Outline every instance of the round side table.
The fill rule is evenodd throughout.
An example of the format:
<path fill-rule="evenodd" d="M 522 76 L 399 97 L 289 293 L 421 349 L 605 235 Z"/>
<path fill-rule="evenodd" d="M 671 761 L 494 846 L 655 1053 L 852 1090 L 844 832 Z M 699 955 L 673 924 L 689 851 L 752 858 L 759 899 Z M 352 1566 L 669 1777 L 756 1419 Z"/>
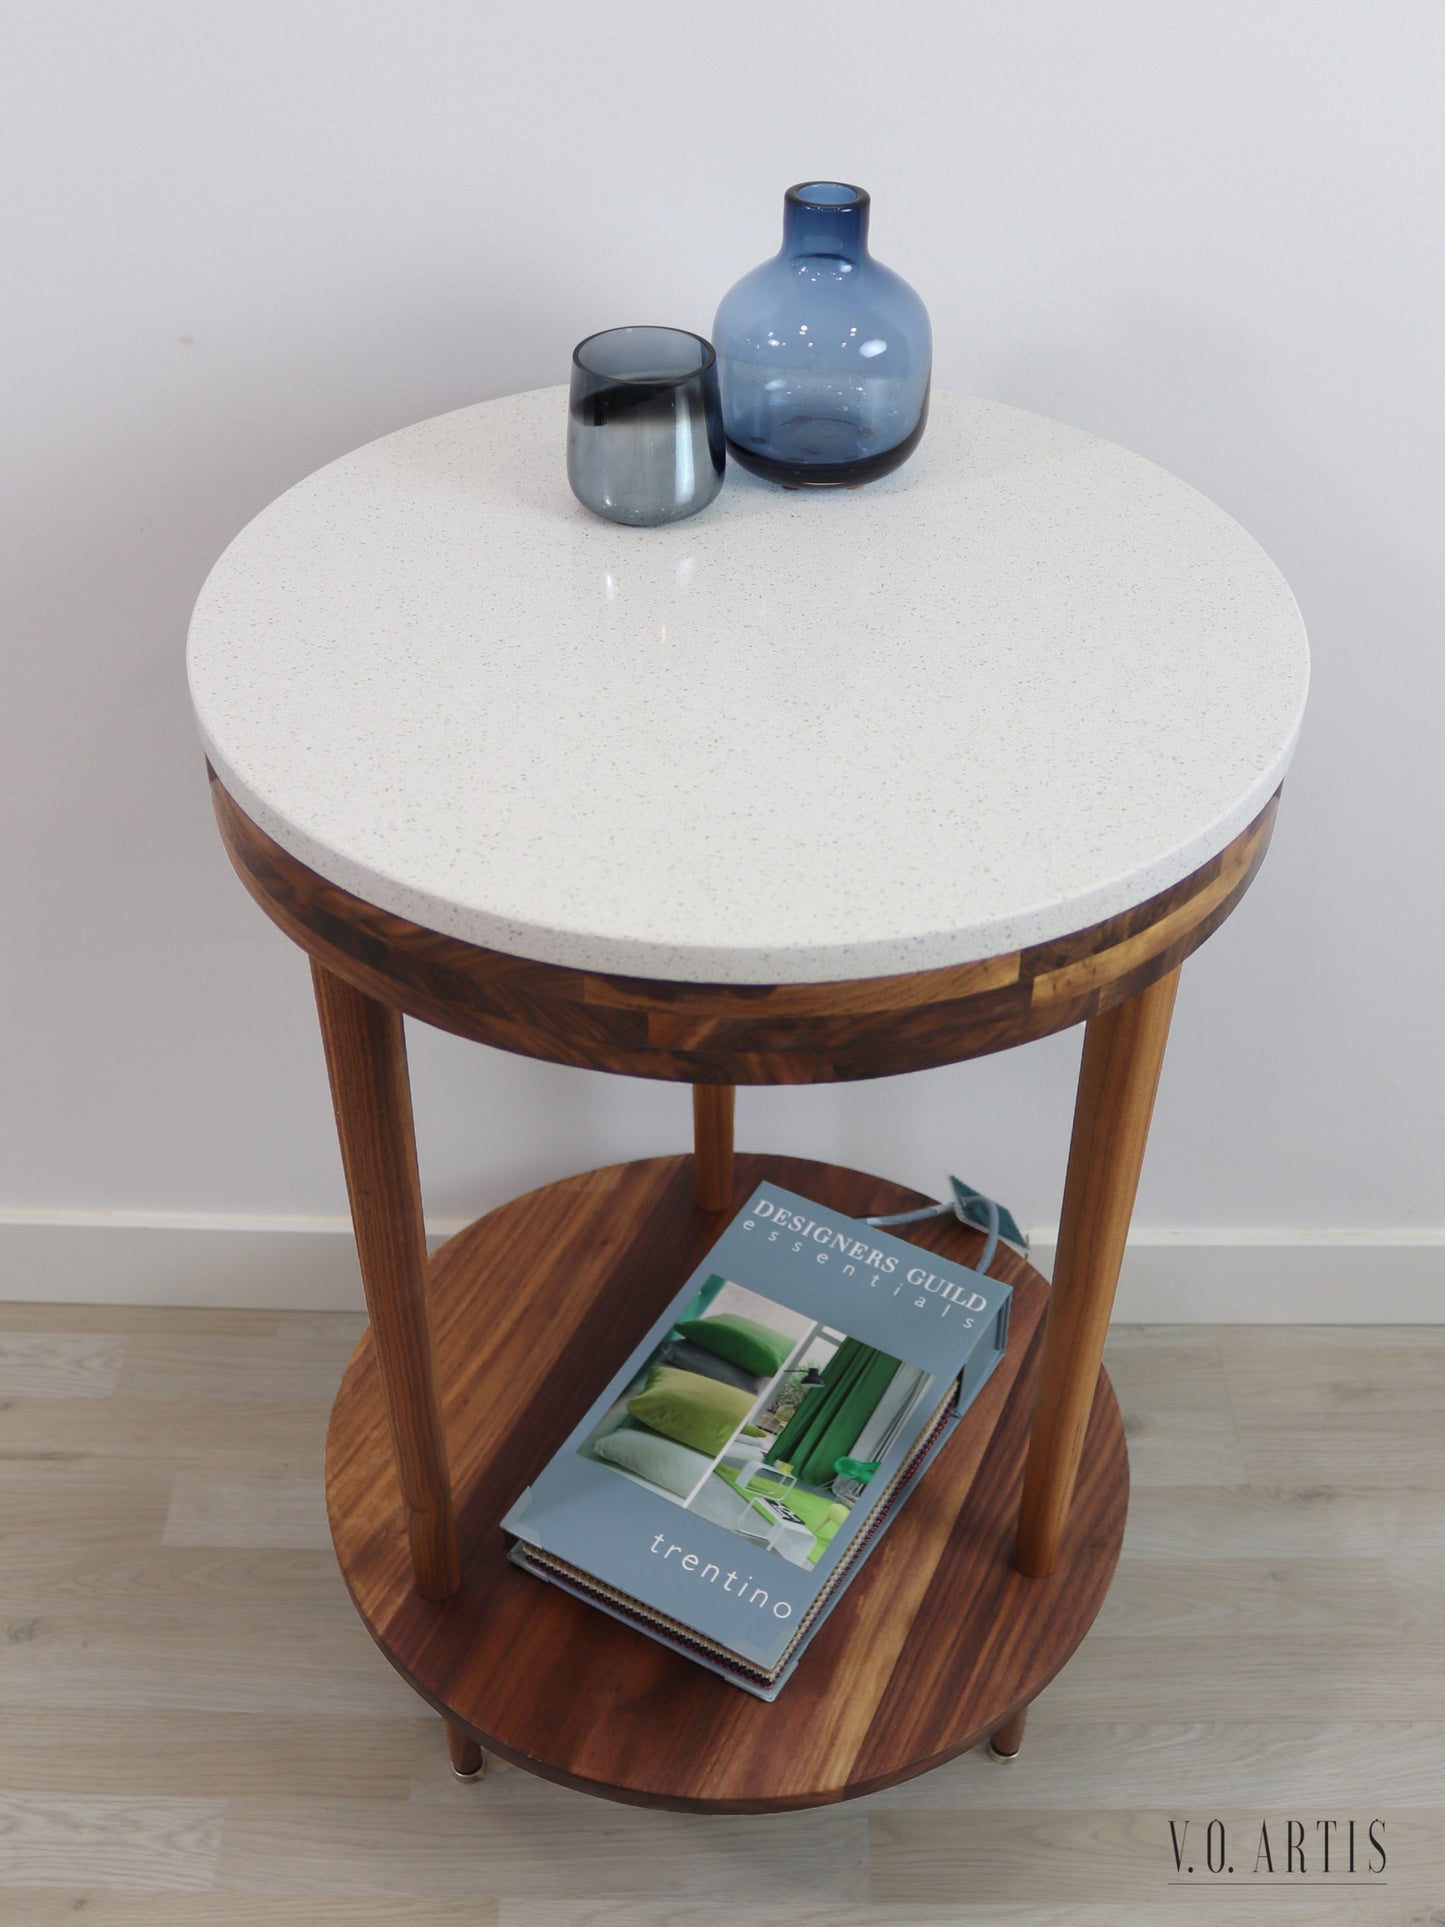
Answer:
<path fill-rule="evenodd" d="M 784 494 L 736 474 L 706 516 L 651 532 L 593 521 L 566 492 L 563 389 L 467 408 L 387 437 L 323 469 L 263 511 L 216 564 L 191 622 L 190 675 L 223 843 L 245 887 L 310 957 L 371 1324 L 345 1372 L 330 1424 L 326 1487 L 337 1556 L 359 1613 L 389 1660 L 445 1718 L 454 1767 L 475 1773 L 485 1747 L 546 1778 L 627 1802 L 691 1810 L 757 1812 L 822 1804 L 887 1787 L 988 1738 L 1000 1758 L 1019 1751 L 1026 1706 L 1073 1653 L 1102 1604 L 1121 1544 L 1129 1483 L 1122 1425 L 1101 1359 L 1181 963 L 1234 908 L 1263 859 L 1305 698 L 1308 662 L 1298 612 L 1276 569 L 1238 525 L 1184 484 L 1113 445 L 1019 410 L 945 394 L 913 461 L 867 491 Z M 1016 1291 L 1008 1356 L 771 1706 L 508 1565 L 498 1522 L 762 1177 L 861 1217 L 925 1202 L 895 1182 L 832 1165 L 733 1152 L 734 1087 L 881 1077 L 998 1051 L 1081 1022 L 1087 1024 L 1052 1288 L 1012 1253 L 996 1262 Z M 694 1151 L 574 1175 L 498 1208 L 426 1257 L 402 1017 L 550 1061 L 694 1085 Z M 978 1235 L 938 1218 L 903 1235 L 970 1263 Z"/>

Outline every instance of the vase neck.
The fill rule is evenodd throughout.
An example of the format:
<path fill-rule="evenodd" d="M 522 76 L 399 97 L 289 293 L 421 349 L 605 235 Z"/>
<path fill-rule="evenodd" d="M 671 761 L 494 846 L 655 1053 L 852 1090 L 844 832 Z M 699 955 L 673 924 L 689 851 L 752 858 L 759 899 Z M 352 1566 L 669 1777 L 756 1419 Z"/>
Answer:
<path fill-rule="evenodd" d="M 785 196 L 783 250 L 784 256 L 825 255 L 858 261 L 866 256 L 870 198 L 864 190 L 843 183 L 813 182 L 791 187 Z"/>

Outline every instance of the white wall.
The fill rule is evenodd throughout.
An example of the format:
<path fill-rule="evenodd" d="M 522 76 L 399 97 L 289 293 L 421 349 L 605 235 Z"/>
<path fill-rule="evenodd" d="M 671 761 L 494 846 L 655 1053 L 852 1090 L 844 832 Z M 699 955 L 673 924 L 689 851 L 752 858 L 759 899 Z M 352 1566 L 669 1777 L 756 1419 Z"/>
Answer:
<path fill-rule="evenodd" d="M 0 740 L 3 930 L 0 959 L 0 1201 L 22 1216 L 60 1210 L 332 1215 L 345 1209 L 304 962 L 243 897 L 215 840 L 182 678 L 183 627 L 205 570 L 232 534 L 280 488 L 360 441 L 462 402 L 564 379 L 571 343 L 595 327 L 649 318 L 707 329 L 722 289 L 776 244 L 782 188 L 797 177 L 837 175 L 871 188 L 877 253 L 920 287 L 936 323 L 936 380 L 1072 420 L 1148 454 L 1223 503 L 1268 547 L 1296 589 L 1316 647 L 1316 692 L 1270 860 L 1252 896 L 1187 971 L 1137 1221 L 1151 1227 L 1365 1227 L 1405 1234 L 1444 1224 L 1441 826 L 1445 821 L 1442 437 L 1445 13 L 1425 0 L 980 0 L 800 8 L 364 0 L 9 1 L 3 27 L 5 515 L 12 584 Z M 1004 1196 L 1027 1222 L 1055 1220 L 1078 1034 L 999 1059 L 870 1086 L 743 1094 L 740 1142 L 834 1157 L 935 1188 L 949 1165 Z M 416 1032 L 414 1070 L 429 1207 L 456 1217 L 565 1170 L 685 1144 L 687 1092 L 554 1069 Z"/>

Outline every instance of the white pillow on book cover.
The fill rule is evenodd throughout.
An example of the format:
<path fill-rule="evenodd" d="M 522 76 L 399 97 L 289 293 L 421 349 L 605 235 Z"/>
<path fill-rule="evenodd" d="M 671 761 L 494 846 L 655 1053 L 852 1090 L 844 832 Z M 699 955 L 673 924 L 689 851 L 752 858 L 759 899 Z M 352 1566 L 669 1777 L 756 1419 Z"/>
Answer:
<path fill-rule="evenodd" d="M 669 1492 L 685 1498 L 691 1493 L 713 1462 L 709 1457 L 653 1432 L 625 1427 L 593 1442 L 592 1455 L 631 1472 Z"/>

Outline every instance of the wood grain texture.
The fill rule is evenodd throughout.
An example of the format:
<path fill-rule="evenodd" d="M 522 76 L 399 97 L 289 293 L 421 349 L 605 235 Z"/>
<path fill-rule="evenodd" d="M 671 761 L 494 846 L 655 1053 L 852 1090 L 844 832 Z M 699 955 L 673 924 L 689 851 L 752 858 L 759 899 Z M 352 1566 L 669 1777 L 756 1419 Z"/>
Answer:
<path fill-rule="evenodd" d="M 1108 1349 L 1110 1376 L 1123 1416 L 1130 1449 L 1131 1487 L 1136 1495 L 1141 1486 L 1230 1485 L 1240 1482 L 1245 1473 L 1219 1338 L 1206 1328 L 1151 1328 L 1151 1343 L 1137 1345 L 1119 1337 L 1132 1329 L 1112 1324 Z M 1159 1404 L 1159 1386 L 1168 1385 L 1169 1405 Z M 1181 1334 L 1177 1343 L 1169 1343 L 1169 1331 Z"/>
<path fill-rule="evenodd" d="M 100 1893 L 72 1887 L 13 1890 L 16 1927 L 499 1927 L 499 1904 L 470 1897 L 444 1898 L 428 1895 L 421 1913 L 414 1895 L 399 1896 L 296 1894 L 274 1891 L 240 1894 L 213 1889 L 197 1895 Z"/>
<path fill-rule="evenodd" d="M 834 1082 L 914 1071 L 1008 1048 L 1092 1018 L 1171 972 L 1225 919 L 1248 887 L 1268 847 L 1278 796 L 1218 857 L 1148 902 L 1079 932 L 993 959 L 919 973 L 824 984 L 722 986 L 619 977 L 542 964 L 469 945 L 380 910 L 330 883 L 283 850 L 245 815 L 211 772 L 212 798 L 223 841 L 241 881 L 273 921 L 327 970 L 375 998 L 437 1027 L 523 1055 L 624 1074 L 716 1085 Z"/>
<path fill-rule="evenodd" d="M 426 1247 L 401 1013 L 363 994 L 313 959 L 313 977 L 358 1252 L 417 1587 L 429 1599 L 447 1598 L 460 1584 L 456 1532 L 426 1298 Z"/>
<path fill-rule="evenodd" d="M 1256 1478 L 1135 1490 L 1125 1547 L 1103 1611 L 1078 1652 L 1033 1706 L 1021 1759 L 1005 1769 L 978 1749 L 856 1805 L 760 1821 L 693 1818 L 584 1800 L 493 1758 L 480 1787 L 454 1781 L 436 1720 L 375 1649 L 326 1550 L 168 1548 L 160 1544 L 171 1481 L 203 1460 L 225 1474 L 234 1434 L 213 1432 L 206 1407 L 257 1426 L 257 1469 L 281 1478 L 319 1468 L 332 1385 L 284 1384 L 293 1419 L 270 1429 L 264 1389 L 276 1359 L 332 1342 L 332 1321 L 302 1314 L 239 1315 L 231 1351 L 218 1347 L 214 1311 L 151 1310 L 126 1329 L 147 1351 L 147 1392 L 109 1398 L 8 1395 L 1 1457 L 0 1786 L 22 1799 L 0 1844 L 0 1919 L 9 1927 L 323 1927 L 461 1927 L 956 1927 L 1157 1927 L 1174 1919 L 1422 1927 L 1441 1907 L 1439 1629 L 1445 1617 L 1445 1515 L 1439 1478 L 1408 1485 L 1376 1433 L 1362 1431 L 1347 1485 L 1299 1478 L 1296 1470 L 1329 1411 L 1345 1438 L 1356 1414 L 1383 1412 L 1398 1379 L 1402 1421 L 1420 1436 L 1445 1413 L 1445 1329 L 1111 1328 L 1106 1361 L 1127 1415 L 1158 1439 L 1160 1469 L 1182 1462 L 1167 1429 L 1213 1399 L 1224 1350 L 1234 1417 L 1256 1440 Z M 1170 1887 L 1169 1817 L 1386 1813 L 1400 1830 L 1384 1893 L 1280 1889 L 1197 1901 Z M 14 1329 L 111 1332 L 116 1307 L 26 1306 Z M 183 1841 L 177 1803 L 215 1802 L 221 1850 L 203 1832 Z M 91 1427 L 74 1463 L 63 1456 L 66 1411 Z M 1296 1414 L 1299 1445 L 1278 1417 Z"/>
<path fill-rule="evenodd" d="M 408 1796 L 418 1730 L 425 1726 L 434 1744 L 434 1720 L 418 1704 L 412 1721 L 338 1716 L 230 1713 L 221 1722 L 212 1711 L 173 1711 L 137 1704 L 116 1708 L 7 1706 L 0 1755 L 0 1787 L 22 1792 L 84 1796 L 106 1787 L 123 1789 L 130 1798 L 281 1798 L 311 1795 L 331 1781 L 342 1763 L 349 1797 L 404 1802 Z M 224 1639 L 217 1633 L 215 1651 L 224 1654 Z M 0 1920 L 8 1919 L 0 1898 Z"/>
<path fill-rule="evenodd" d="M 1016 1556 L 1020 1571 L 1036 1577 L 1051 1572 L 1058 1558 L 1091 1413 L 1178 982 L 1177 968 L 1131 999 L 1090 1020 L 1086 1030 L 1034 1426 L 1024 1483 Z"/>
<path fill-rule="evenodd" d="M 627 1813 L 567 1798 L 556 1788 L 537 1789 L 547 1801 L 517 1801 L 526 1777 L 517 1773 L 479 1787 L 459 1784 L 448 1774 L 447 1798 L 399 1808 L 337 1797 L 328 1803 L 235 1803 L 217 1869 L 216 1886 L 241 1891 L 274 1891 L 279 1878 L 290 1893 L 335 1891 L 340 1866 L 350 1891 L 362 1893 L 507 1894 L 536 1905 L 548 1899 L 578 1902 L 635 1896 L 640 1886 L 678 1906 L 700 1895 L 727 1897 L 729 1927 L 748 1927 L 780 1893 L 822 1889 L 852 1899 L 866 1893 L 866 1830 L 850 1812 L 809 1814 L 802 1839 L 785 1825 L 765 1827 L 749 1816 L 713 1817 L 704 1824 L 654 1812 Z M 416 1927 L 429 1927 L 424 1910 Z"/>
<path fill-rule="evenodd" d="M 82 1332 L 91 1334 L 172 1333 L 171 1307 L 159 1304 L 139 1305 L 129 1304 L 39 1303 L 0 1300 L 0 1332 Z M 275 1338 L 281 1315 L 275 1310 L 235 1308 L 191 1307 L 197 1323 L 186 1327 L 186 1335 L 192 1338 L 210 1334 Z M 297 1313 L 296 1318 L 314 1315 Z"/>
<path fill-rule="evenodd" d="M 1078 1644 L 1101 1605 L 1119 1549 L 1128 1497 L 1122 1424 L 1107 1379 L 1098 1383 L 1087 1451 L 1056 1574 L 1027 1580 L 1010 1561 L 1047 1287 L 1020 1258 L 1000 1255 L 996 1268 L 1016 1289 L 1009 1354 L 826 1624 L 771 1707 L 508 1564 L 499 1522 L 716 1238 L 716 1220 L 695 1205 L 690 1158 L 674 1157 L 592 1171 L 511 1202 L 457 1236 L 432 1258 L 432 1301 L 438 1348 L 449 1364 L 443 1395 L 463 1553 L 462 1589 L 441 1606 L 419 1600 L 410 1582 L 374 1349 L 365 1337 L 347 1370 L 333 1414 L 327 1454 L 327 1497 L 339 1562 L 362 1618 L 392 1662 L 435 1707 L 503 1758 L 564 1784 L 641 1805 L 751 1813 L 844 1800 L 924 1771 L 985 1738 L 1045 1685 Z M 854 1215 L 904 1210 L 925 1200 L 881 1179 L 805 1160 L 739 1156 L 738 1185 L 768 1180 Z M 942 1218 L 909 1230 L 918 1245 L 969 1262 L 979 1253 L 978 1235 Z"/>
<path fill-rule="evenodd" d="M 734 1189 L 734 1125 L 736 1092 L 733 1086 L 693 1085 L 695 1184 L 695 1200 L 702 1210 L 715 1213 L 727 1212 L 732 1208 Z"/>
<path fill-rule="evenodd" d="M 225 1808 L 220 1801 L 91 1795 L 83 1797 L 0 1792 L 0 1846 L 5 1884 L 41 1886 L 79 1880 L 95 1888 L 140 1887 L 164 1891 L 203 1891 L 212 1886 Z"/>
<path fill-rule="evenodd" d="M 114 1394 L 124 1348 L 123 1337 L 96 1333 L 4 1331 L 0 1333 L 0 1399 L 18 1396 L 72 1400 L 109 1398 Z"/>

